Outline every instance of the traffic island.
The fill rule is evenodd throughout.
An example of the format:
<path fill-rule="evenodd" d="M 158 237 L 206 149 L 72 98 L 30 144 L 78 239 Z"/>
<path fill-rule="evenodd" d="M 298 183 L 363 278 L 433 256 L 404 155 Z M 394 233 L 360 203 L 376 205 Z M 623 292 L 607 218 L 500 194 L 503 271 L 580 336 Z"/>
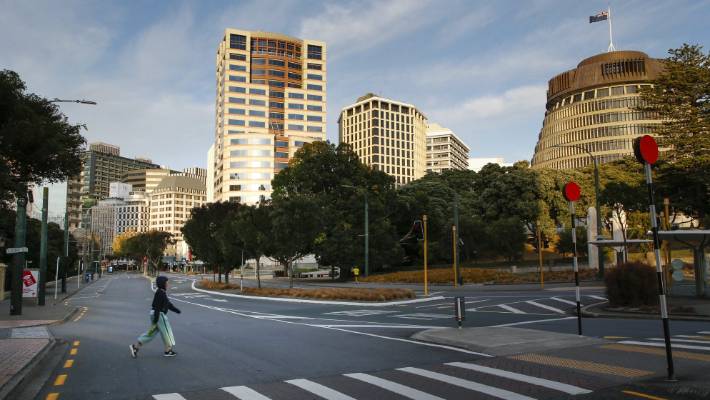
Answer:
<path fill-rule="evenodd" d="M 245 287 L 241 291 L 238 284 L 229 284 L 203 280 L 196 284 L 197 288 L 201 289 L 241 295 L 260 297 L 277 297 L 322 300 L 334 300 L 368 302 L 382 302 L 386 301 L 414 299 L 416 297 L 415 292 L 409 289 L 389 288 L 315 288 L 311 289 L 297 288 L 264 288 Z"/>
<path fill-rule="evenodd" d="M 461 268 L 461 276 L 465 284 L 515 284 L 540 283 L 540 274 L 536 272 L 529 272 L 515 273 L 499 269 L 487 268 Z M 374 274 L 367 277 L 361 277 L 358 281 L 369 283 L 421 283 L 424 279 L 423 271 L 419 270 L 401 271 L 380 274 Z M 437 268 L 428 270 L 427 277 L 429 284 L 453 284 L 453 274 L 451 268 Z M 557 283 L 574 282 L 574 273 L 570 270 L 564 271 L 544 271 L 544 279 L 545 283 Z M 593 269 L 583 269 L 578 272 L 581 280 L 593 280 L 597 279 L 598 270 Z"/>
<path fill-rule="evenodd" d="M 615 306 L 610 306 L 608 302 L 601 302 L 585 306 L 582 311 L 584 317 L 613 318 L 652 319 L 657 319 L 660 314 L 659 306 L 639 306 L 635 307 Z M 675 320 L 706 321 L 710 321 L 710 300 L 706 299 L 681 297 L 672 297 L 668 299 L 668 312 L 671 319 Z"/>
<path fill-rule="evenodd" d="M 488 354 L 494 356 L 503 356 L 522 353 L 543 351 L 585 346 L 605 343 L 605 340 L 583 336 L 512 327 L 480 327 L 478 328 L 449 328 L 424 330 L 413 335 L 412 339 L 430 343 L 457 347 L 476 352 Z"/>

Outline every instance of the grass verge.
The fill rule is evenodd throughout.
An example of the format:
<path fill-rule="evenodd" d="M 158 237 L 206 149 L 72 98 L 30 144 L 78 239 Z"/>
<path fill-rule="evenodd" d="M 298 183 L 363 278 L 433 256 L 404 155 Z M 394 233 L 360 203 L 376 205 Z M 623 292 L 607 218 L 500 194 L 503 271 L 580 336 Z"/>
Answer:
<path fill-rule="evenodd" d="M 247 295 L 273 297 L 284 297 L 314 299 L 325 300 L 374 301 L 385 301 L 407 299 L 411 299 L 415 298 L 414 291 L 407 289 L 381 288 L 319 288 L 315 289 L 261 288 L 254 288 L 250 287 L 244 289 L 241 293 Z M 238 290 L 240 285 L 220 283 L 208 280 L 202 280 L 197 285 L 199 288 L 211 290 Z"/>
<path fill-rule="evenodd" d="M 515 274 L 505 271 L 501 271 L 492 269 L 472 268 L 464 268 L 461 270 L 465 283 L 486 283 L 503 284 L 536 283 L 540 281 L 540 277 L 539 273 L 529 273 Z M 372 275 L 366 278 L 360 277 L 360 282 L 406 283 L 423 283 L 423 269 L 415 271 L 400 271 L 389 273 Z M 445 269 L 432 269 L 428 271 L 428 282 L 434 284 L 440 284 L 453 283 L 453 272 L 451 268 Z M 574 273 L 571 271 L 554 271 L 552 272 L 544 271 L 544 282 L 574 282 Z M 597 271 L 584 269 L 579 272 L 580 279 L 590 279 L 596 276 Z"/>

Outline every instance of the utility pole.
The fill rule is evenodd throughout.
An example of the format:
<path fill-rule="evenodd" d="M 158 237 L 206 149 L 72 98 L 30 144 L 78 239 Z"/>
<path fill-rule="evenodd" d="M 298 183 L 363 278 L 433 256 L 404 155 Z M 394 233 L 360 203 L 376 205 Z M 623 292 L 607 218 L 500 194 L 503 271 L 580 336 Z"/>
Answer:
<path fill-rule="evenodd" d="M 48 217 L 48 187 L 44 187 L 43 190 L 42 215 L 41 226 L 40 251 L 40 265 L 39 272 L 38 295 L 38 305 L 44 307 L 45 303 L 47 273 L 48 229 L 47 221 Z"/>
<path fill-rule="evenodd" d="M 68 211 L 65 211 L 64 226 L 64 239 L 63 248 L 64 262 L 60 264 L 61 272 L 60 271 L 62 281 L 61 282 L 61 292 L 66 294 L 66 282 L 68 266 L 69 246 L 69 215 Z"/>
<path fill-rule="evenodd" d="M 424 271 L 424 295 L 427 296 L 429 295 L 428 286 L 428 248 L 427 225 L 427 216 L 425 213 L 422 217 L 423 225 L 423 239 L 424 239 L 423 243 Z"/>
<path fill-rule="evenodd" d="M 453 212 L 454 224 L 456 234 L 454 240 L 455 240 L 454 245 L 454 257 L 457 257 L 454 261 L 455 271 L 455 279 L 458 279 L 462 284 L 460 267 L 459 258 L 460 251 L 459 246 L 460 227 L 459 226 L 459 208 L 458 210 L 459 202 L 459 197 L 458 193 L 455 193 L 454 200 L 454 208 Z M 457 282 L 453 285 L 456 286 Z"/>
<path fill-rule="evenodd" d="M 364 214 L 365 222 L 364 220 L 365 235 L 364 239 L 365 245 L 365 259 L 364 268 L 365 266 L 364 275 L 366 278 L 369 274 L 369 215 L 368 192 L 368 188 L 365 188 L 364 195 L 365 201 L 364 210 Z"/>
<path fill-rule="evenodd" d="M 25 252 L 18 252 L 13 255 L 13 263 L 11 289 L 11 300 L 10 315 L 22 315 L 22 276 L 25 263 Z M 26 214 L 27 196 L 26 189 L 23 185 L 17 196 L 14 246 L 16 248 L 25 247 L 26 241 Z"/>

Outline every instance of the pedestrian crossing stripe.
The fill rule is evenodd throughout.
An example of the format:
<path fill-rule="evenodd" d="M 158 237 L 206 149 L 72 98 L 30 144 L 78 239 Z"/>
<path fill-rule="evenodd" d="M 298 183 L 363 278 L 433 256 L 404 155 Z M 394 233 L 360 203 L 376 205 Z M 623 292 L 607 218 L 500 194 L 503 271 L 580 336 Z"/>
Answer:
<path fill-rule="evenodd" d="M 572 395 L 589 394 L 591 390 L 569 384 L 506 370 L 484 366 L 468 362 L 451 362 L 443 365 L 453 368 L 459 368 L 523 383 Z M 535 400 L 528 396 L 498 387 L 481 383 L 476 381 L 416 367 L 404 367 L 395 370 L 408 374 L 440 382 L 502 399 L 519 400 Z M 362 382 L 382 389 L 403 397 L 416 400 L 444 400 L 440 396 L 388 379 L 365 373 L 346 373 L 341 376 Z M 356 400 L 355 395 L 344 393 L 309 379 L 290 379 L 282 382 L 299 388 L 312 395 L 328 400 Z M 232 386 L 219 389 L 241 400 L 271 400 L 271 398 L 248 386 Z M 156 400 L 186 400 L 180 393 L 166 393 L 151 396 Z M 370 392 L 358 398 L 367 399 Z"/>
<path fill-rule="evenodd" d="M 561 310 L 561 309 L 550 306 L 531 300 L 527 301 L 526 302 L 526 303 L 551 311 L 562 314 L 565 314 L 565 311 Z"/>

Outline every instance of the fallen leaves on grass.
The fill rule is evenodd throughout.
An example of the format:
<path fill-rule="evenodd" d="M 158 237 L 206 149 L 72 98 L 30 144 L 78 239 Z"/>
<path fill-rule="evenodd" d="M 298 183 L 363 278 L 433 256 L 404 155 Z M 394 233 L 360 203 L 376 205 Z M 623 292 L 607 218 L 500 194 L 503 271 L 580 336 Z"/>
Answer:
<path fill-rule="evenodd" d="M 540 281 L 540 276 L 538 272 L 515 274 L 509 272 L 494 269 L 472 268 L 463 268 L 461 271 L 465 283 L 486 283 L 505 284 L 528 283 L 536 283 Z M 423 283 L 423 270 L 417 270 L 415 271 L 401 271 L 383 274 L 372 275 L 365 278 L 361 277 L 359 281 L 368 282 L 409 283 Z M 453 283 L 453 271 L 450 269 L 430 269 L 428 272 L 428 279 L 429 283 L 438 284 Z M 571 271 L 554 271 L 552 272 L 544 271 L 544 278 L 545 282 L 572 282 L 575 274 Z M 579 273 L 580 279 L 586 279 L 593 278 L 597 272 L 596 270 L 581 270 Z"/>
<path fill-rule="evenodd" d="M 241 293 L 248 295 L 275 297 L 283 297 L 336 300 L 365 301 L 385 301 L 403 299 L 411 299 L 415 297 L 414 291 L 407 289 L 385 288 L 316 288 L 318 289 L 259 288 L 245 287 Z M 199 282 L 198 287 L 205 289 L 216 290 L 223 290 L 238 289 L 240 285 L 222 283 L 205 280 Z"/>

